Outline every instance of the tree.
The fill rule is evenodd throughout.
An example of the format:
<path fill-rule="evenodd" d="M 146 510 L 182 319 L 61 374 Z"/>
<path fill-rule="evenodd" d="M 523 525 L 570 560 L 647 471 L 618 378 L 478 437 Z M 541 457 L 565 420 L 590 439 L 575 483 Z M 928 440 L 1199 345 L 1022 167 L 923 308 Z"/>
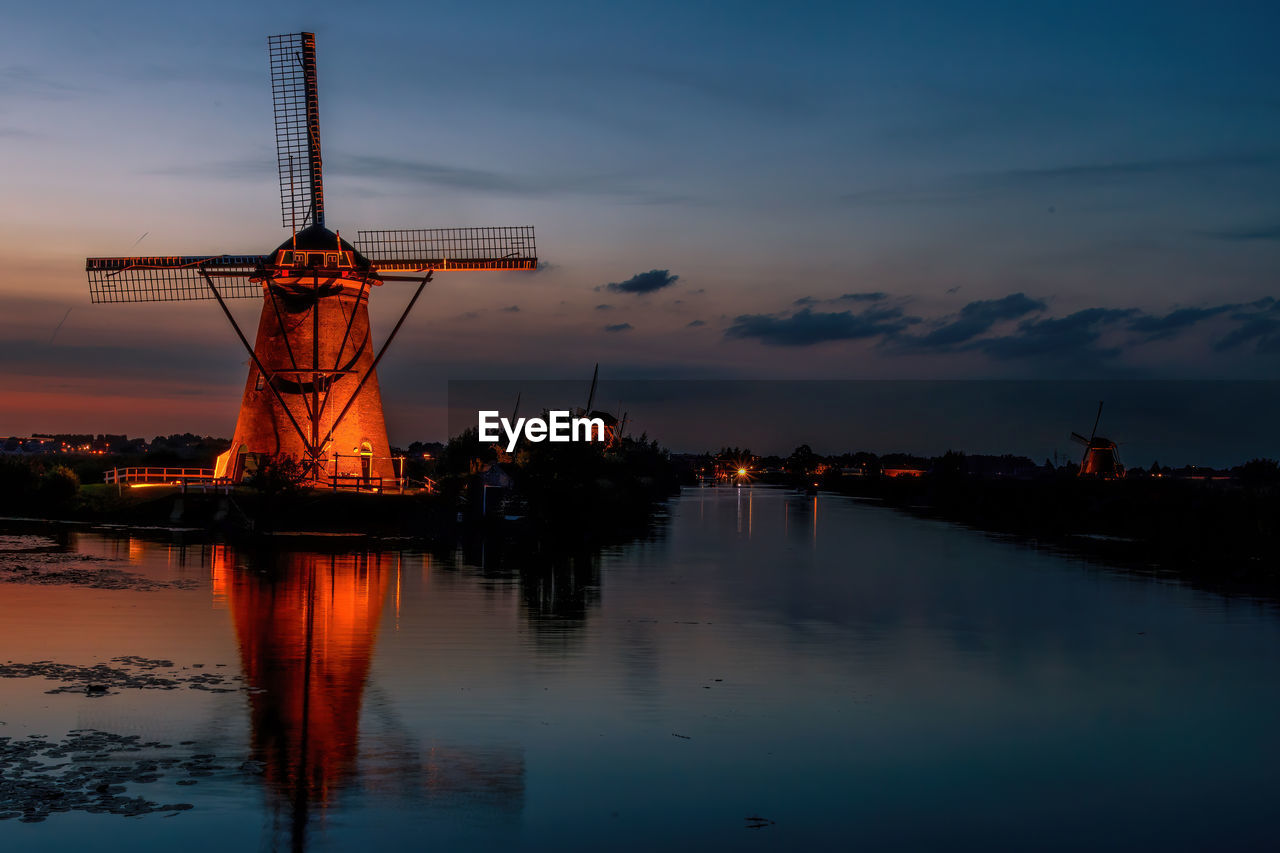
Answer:
<path fill-rule="evenodd" d="M 795 449 L 786 461 L 786 467 L 792 474 L 805 474 L 817 465 L 819 458 L 812 450 L 808 444 L 802 444 Z"/>
<path fill-rule="evenodd" d="M 75 500 L 80 488 L 80 479 L 73 470 L 63 465 L 55 465 L 47 469 L 40 477 L 39 492 L 41 500 L 47 507 L 65 507 Z"/>
<path fill-rule="evenodd" d="M 1280 463 L 1274 460 L 1266 458 L 1256 458 L 1238 467 L 1236 473 L 1243 485 L 1254 487 L 1275 485 L 1280 482 Z"/>

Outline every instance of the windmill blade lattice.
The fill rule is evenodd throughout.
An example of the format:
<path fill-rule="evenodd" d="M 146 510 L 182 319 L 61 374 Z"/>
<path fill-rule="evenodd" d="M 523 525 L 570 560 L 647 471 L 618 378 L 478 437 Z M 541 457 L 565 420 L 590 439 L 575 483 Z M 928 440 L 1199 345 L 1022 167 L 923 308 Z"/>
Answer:
<path fill-rule="evenodd" d="M 509 226 L 430 229 L 360 230 L 353 244 L 380 270 L 533 270 L 537 268 L 537 256 L 533 226 Z"/>
<path fill-rule="evenodd" d="M 88 258 L 85 263 L 92 303 L 184 301 L 214 299 L 201 271 L 218 281 L 218 288 L 223 298 L 262 298 L 261 278 L 265 275 L 264 266 L 268 259 L 260 255 L 222 255 L 218 256 L 131 257 Z"/>
<path fill-rule="evenodd" d="M 313 33 L 303 32 L 269 37 L 270 67 L 283 225 L 298 230 L 310 224 L 324 225 L 324 203 L 319 128 L 315 38 Z"/>

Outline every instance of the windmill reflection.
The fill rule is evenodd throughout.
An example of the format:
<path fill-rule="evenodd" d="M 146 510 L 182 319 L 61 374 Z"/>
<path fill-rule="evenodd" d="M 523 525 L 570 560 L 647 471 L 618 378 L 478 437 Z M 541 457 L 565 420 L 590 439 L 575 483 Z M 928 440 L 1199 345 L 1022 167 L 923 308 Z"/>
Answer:
<path fill-rule="evenodd" d="M 235 566 L 235 554 L 223 546 L 215 549 L 212 571 L 233 616 L 243 673 L 249 692 L 251 758 L 260 768 L 274 821 L 273 848 L 305 851 L 309 833 L 337 804 L 339 793 L 358 786 L 373 791 L 393 790 L 397 797 L 432 799 L 443 796 L 475 795 L 506 812 L 523 804 L 524 760 L 519 749 L 471 749 L 432 745 L 422 749 L 385 708 L 376 709 L 380 732 L 361 748 L 360 722 L 374 649 L 389 590 L 394 586 L 399 565 L 396 554 L 284 552 L 261 559 L 255 567 Z"/>
<path fill-rule="evenodd" d="M 308 821 L 313 810 L 321 813 L 331 805 L 335 793 L 355 779 L 361 705 L 384 601 L 391 577 L 376 555 L 284 553 L 266 573 L 241 570 L 224 572 L 245 681 L 249 684 L 252 758 L 260 764 L 276 815 L 287 819 L 294 849 L 304 849 Z"/>
<path fill-rule="evenodd" d="M 487 582 L 504 584 L 515 580 L 520 593 L 521 612 L 540 649 L 553 650 L 582 639 L 590 614 L 599 608 L 601 600 L 600 555 L 598 551 L 583 549 L 540 553 L 517 547 L 511 548 L 500 541 L 488 542 L 481 539 L 462 543 L 454 553 L 442 555 L 443 562 L 475 571 Z"/>

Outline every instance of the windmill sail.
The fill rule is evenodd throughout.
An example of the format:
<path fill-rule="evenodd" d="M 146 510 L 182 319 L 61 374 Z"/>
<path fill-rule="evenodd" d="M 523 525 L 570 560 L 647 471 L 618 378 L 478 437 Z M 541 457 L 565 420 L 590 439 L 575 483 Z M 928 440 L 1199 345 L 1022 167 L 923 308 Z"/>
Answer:
<path fill-rule="evenodd" d="M 203 278 L 202 271 L 217 281 L 220 294 L 225 298 L 262 297 L 262 287 L 260 283 L 268 258 L 260 255 L 220 255 L 208 256 L 109 257 L 85 259 L 92 303 L 183 301 L 215 298 Z"/>
<path fill-rule="evenodd" d="M 380 270 L 537 270 L 537 258 L 533 226 L 502 227 L 380 230 L 359 231 L 354 246 Z"/>
<path fill-rule="evenodd" d="M 324 204 L 319 129 L 315 42 L 314 34 L 305 32 L 268 37 L 283 225 L 298 231 L 311 224 L 324 225 Z"/>

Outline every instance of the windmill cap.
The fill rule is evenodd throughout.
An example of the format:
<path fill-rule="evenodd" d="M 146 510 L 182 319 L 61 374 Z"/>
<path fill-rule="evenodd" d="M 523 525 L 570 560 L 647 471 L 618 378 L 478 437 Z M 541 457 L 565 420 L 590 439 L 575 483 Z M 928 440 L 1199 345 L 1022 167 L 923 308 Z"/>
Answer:
<path fill-rule="evenodd" d="M 281 250 L 316 251 L 336 251 L 338 246 L 343 250 L 353 252 L 354 265 L 358 269 L 369 269 L 373 265 L 356 248 L 344 239 L 339 238 L 337 234 L 321 225 L 314 224 L 296 233 L 296 237 L 290 237 L 277 248 L 277 253 Z"/>

